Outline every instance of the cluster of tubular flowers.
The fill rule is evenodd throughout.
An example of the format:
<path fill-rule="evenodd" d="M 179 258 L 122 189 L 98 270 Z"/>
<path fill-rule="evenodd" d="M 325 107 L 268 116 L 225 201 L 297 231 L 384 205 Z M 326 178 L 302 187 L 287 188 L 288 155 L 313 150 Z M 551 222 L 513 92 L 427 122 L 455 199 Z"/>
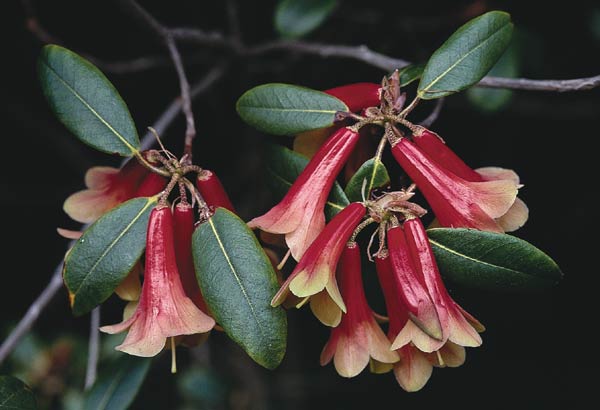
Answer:
<path fill-rule="evenodd" d="M 413 183 L 409 188 L 348 205 L 326 224 L 324 208 L 330 190 L 361 137 L 358 126 L 333 127 L 327 130 L 328 135 L 281 201 L 265 214 L 250 221 L 249 226 L 271 233 L 285 235 L 285 241 L 293 258 L 298 262 L 271 302 L 273 306 L 293 302 L 298 309 L 307 303 L 319 321 L 333 329 L 321 355 L 321 365 L 333 361 L 336 371 L 343 377 L 354 377 L 368 366 L 373 373 L 393 372 L 400 386 L 407 391 L 419 391 L 431 376 L 433 367 L 457 367 L 465 361 L 465 347 L 478 347 L 482 342 L 480 334 L 485 328 L 452 299 L 445 287 L 421 220 L 426 211 L 410 201 L 416 187 L 424 196 L 436 217 L 434 225 L 444 227 L 460 227 L 499 232 L 512 231 L 522 226 L 528 218 L 527 206 L 516 196 L 521 185 L 518 176 L 511 170 L 490 167 L 474 170 L 464 163 L 436 133 L 410 123 L 409 135 L 392 126 L 393 133 L 384 133 L 385 143 L 389 143 L 393 156 Z M 362 284 L 361 255 L 356 238 L 359 232 L 372 223 L 379 223 L 379 249 L 375 254 L 375 266 L 387 309 L 388 322 L 386 335 L 368 304 Z M 352 85 L 340 97 L 355 112 L 368 110 L 377 94 L 383 107 L 372 110 L 382 123 L 400 112 L 402 102 L 386 109 L 385 97 L 393 105 L 401 94 L 391 95 L 385 89 L 362 85 L 351 93 Z"/>
<path fill-rule="evenodd" d="M 132 355 L 148 357 L 157 355 L 165 346 L 174 348 L 175 343 L 193 347 L 205 341 L 215 323 L 204 300 L 195 275 L 191 244 L 196 220 L 193 207 L 183 196 L 176 205 L 170 205 L 163 200 L 151 211 L 146 234 L 146 247 L 144 260 L 138 262 L 115 291 L 120 298 L 129 302 L 124 311 L 122 323 L 100 327 L 103 332 L 114 334 L 128 330 L 127 336 L 116 349 Z M 165 199 L 168 195 L 166 178 L 149 170 L 134 159 L 126 163 L 122 168 L 94 167 L 87 172 L 85 180 L 87 189 L 71 195 L 65 202 L 64 209 L 71 218 L 80 222 L 91 223 L 113 208 L 130 199 L 138 197 L 150 197 L 160 194 Z M 209 170 L 200 170 L 197 175 L 195 188 L 206 204 L 210 214 L 219 206 L 234 212 L 232 204 L 217 176 Z M 59 230 L 63 236 L 76 237 L 82 233 Z M 148 160 L 147 153 L 141 153 Z M 172 345 L 166 344 L 169 338 Z"/>

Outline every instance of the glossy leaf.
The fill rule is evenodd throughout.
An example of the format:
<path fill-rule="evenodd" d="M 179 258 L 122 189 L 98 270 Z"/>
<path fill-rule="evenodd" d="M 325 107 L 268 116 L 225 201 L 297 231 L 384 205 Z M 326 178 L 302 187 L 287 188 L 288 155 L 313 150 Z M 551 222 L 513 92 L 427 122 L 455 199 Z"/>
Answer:
<path fill-rule="evenodd" d="M 264 252 L 254 234 L 238 216 L 222 208 L 218 208 L 214 215 L 195 230 L 192 241 L 193 252 L 196 275 L 205 300 L 214 318 L 232 340 L 239 344 L 257 363 L 269 369 L 277 367 L 283 358 L 286 348 L 287 324 L 285 312 L 281 307 L 274 308 L 269 304 L 279 287 L 273 266 Z"/>
<path fill-rule="evenodd" d="M 20 380 L 12 376 L 0 375 L 0 410 L 12 410 L 16 409 L 23 410 L 34 410 L 38 408 L 37 405 L 36 400 L 30 388 Z"/>
<path fill-rule="evenodd" d="M 418 88 L 418 96 L 423 99 L 431 99 L 443 97 L 462 90 L 480 81 L 494 65 L 502 55 L 508 46 L 512 35 L 513 27 L 509 14 L 501 11 L 491 11 L 470 21 L 461 27 L 438 49 L 431 56 L 424 69 Z"/>
<path fill-rule="evenodd" d="M 415 81 L 421 78 L 425 65 L 426 64 L 420 63 L 418 64 L 411 64 L 399 70 L 400 79 L 400 83 L 402 87 L 406 86 Z"/>
<path fill-rule="evenodd" d="M 156 196 L 148 198 L 136 198 L 128 201 L 104 215 L 86 230 L 67 255 L 63 274 L 65 284 L 68 290 L 72 308 L 75 315 L 85 314 L 104 301 L 112 294 L 114 290 L 127 275 L 140 257 L 145 247 L 147 226 L 150 212 L 157 200 Z"/>
<path fill-rule="evenodd" d="M 348 112 L 348 108 L 342 101 L 325 93 L 307 88 L 293 85 L 277 83 L 271 83 L 254 87 L 243 94 L 237 101 L 236 109 L 241 118 L 250 125 L 263 132 L 278 135 L 293 135 L 309 130 L 331 126 L 334 122 L 336 113 L 340 111 Z"/>
<path fill-rule="evenodd" d="M 275 14 L 275 26 L 278 32 L 285 38 L 297 38 L 305 35 L 317 28 L 322 24 L 333 11 L 337 5 L 337 0 L 283 0 L 277 6 Z"/>
<path fill-rule="evenodd" d="M 267 146 L 266 155 L 266 168 L 267 176 L 266 181 L 270 188 L 281 200 L 298 176 L 310 161 L 307 158 L 283 146 L 273 144 Z M 347 206 L 350 202 L 339 184 L 335 182 L 325 207 L 325 212 L 328 219 L 330 219 Z"/>
<path fill-rule="evenodd" d="M 111 364 L 104 372 L 102 372 L 85 399 L 83 410 L 126 410 L 131 405 L 139 391 L 150 368 L 151 359 L 132 356 L 125 354 L 121 354 L 116 361 Z"/>
<path fill-rule="evenodd" d="M 139 138 L 128 108 L 115 88 L 99 69 L 78 55 L 62 47 L 54 45 L 47 45 L 42 50 L 38 63 L 38 69 L 43 91 L 46 96 L 53 111 L 60 121 L 83 142 L 103 152 L 125 156 L 131 156 L 140 149 Z"/>
<path fill-rule="evenodd" d="M 384 163 L 375 158 L 371 158 L 361 165 L 361 166 L 349 181 L 345 189 L 346 196 L 350 202 L 362 202 L 362 193 L 363 183 L 365 183 L 365 198 L 369 198 L 373 189 L 387 186 L 390 182 L 390 178 Z"/>
<path fill-rule="evenodd" d="M 494 290 L 511 290 L 515 291 L 530 290 L 554 285 L 563 277 L 560 269 L 554 261 L 546 254 L 528 242 L 510 235 L 466 229 L 435 228 L 427 231 L 441 274 L 455 282 L 466 286 Z"/>
<path fill-rule="evenodd" d="M 474 87 L 467 90 L 467 96 L 470 102 L 476 107 L 482 111 L 487 112 L 494 112 L 506 107 L 514 94 L 513 90 L 503 89 L 496 89 L 480 87 Z M 518 54 L 515 46 L 511 45 L 506 51 L 490 71 L 488 75 L 511 78 L 518 76 L 519 70 Z"/>

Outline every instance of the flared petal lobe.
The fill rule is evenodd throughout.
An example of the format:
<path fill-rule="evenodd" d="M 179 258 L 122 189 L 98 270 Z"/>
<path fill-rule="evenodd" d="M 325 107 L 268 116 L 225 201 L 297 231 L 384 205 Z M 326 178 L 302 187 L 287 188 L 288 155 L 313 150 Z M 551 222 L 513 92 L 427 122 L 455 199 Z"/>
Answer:
<path fill-rule="evenodd" d="M 324 207 L 334 182 L 341 169 L 347 160 L 358 140 L 360 134 L 348 128 L 342 128 L 331 135 L 292 185 L 282 200 L 267 213 L 250 221 L 248 225 L 252 228 L 257 228 L 272 233 L 285 234 L 285 238 L 294 259 L 299 260 L 310 245 L 325 226 Z"/>
<path fill-rule="evenodd" d="M 147 233 L 147 242 L 145 264 L 145 272 L 140 299 L 135 311 L 130 318 L 116 325 L 102 327 L 101 330 L 108 333 L 118 333 L 130 328 L 123 343 L 115 349 L 137 356 L 148 357 L 158 354 L 163 348 L 168 337 L 208 332 L 215 325 L 214 320 L 198 309 L 190 299 L 186 296 L 181 283 L 175 257 L 173 218 L 169 207 L 156 207 L 151 213 Z"/>
<path fill-rule="evenodd" d="M 390 350 L 390 343 L 375 320 L 374 315 L 367 302 L 363 287 L 360 256 L 360 248 L 355 244 L 351 244 L 345 247 L 339 264 L 338 271 L 342 296 L 347 303 L 347 312 L 343 315 L 339 326 L 332 329 L 330 337 L 321 354 L 321 365 L 325 365 L 333 359 L 336 370 L 342 377 L 353 377 L 359 374 L 368 365 L 371 358 L 383 363 L 395 363 L 398 359 L 397 353 Z"/>
<path fill-rule="evenodd" d="M 352 203 L 334 217 L 307 250 L 272 301 L 273 306 L 281 305 L 290 291 L 295 295 L 302 298 L 311 297 L 325 290 L 339 310 L 346 312 L 346 308 L 338 287 L 335 275 L 337 265 L 346 244 L 353 232 L 364 216 L 367 211 L 362 203 Z M 322 302 L 333 308 L 332 303 Z M 336 317 L 338 315 L 330 312 L 330 316 Z M 319 317 L 323 322 L 324 318 Z"/>
<path fill-rule="evenodd" d="M 472 228 L 496 232 L 504 232 L 495 219 L 505 215 L 515 201 L 519 185 L 510 180 L 498 180 L 478 182 L 473 182 L 463 179 L 436 162 L 416 145 L 406 138 L 402 138 L 392 147 L 392 153 L 398 162 L 424 195 L 442 226 Z"/>
<path fill-rule="evenodd" d="M 120 169 L 102 166 L 89 168 L 85 176 L 85 184 L 87 189 L 74 193 L 66 199 L 63 205 L 63 209 L 73 220 L 83 223 L 91 223 L 110 210 L 121 203 L 137 196 L 151 196 L 161 191 L 165 185 L 164 178 L 150 172 L 135 159 L 131 159 Z M 143 190 L 137 193 L 140 186 L 144 186 Z"/>

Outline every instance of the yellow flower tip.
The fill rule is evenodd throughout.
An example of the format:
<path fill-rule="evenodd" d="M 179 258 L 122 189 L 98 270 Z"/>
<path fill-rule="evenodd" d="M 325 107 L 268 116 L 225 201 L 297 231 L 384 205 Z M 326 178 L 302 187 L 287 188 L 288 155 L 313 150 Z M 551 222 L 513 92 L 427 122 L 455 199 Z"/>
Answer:
<path fill-rule="evenodd" d="M 298 273 L 291 281 L 289 285 L 289 290 L 295 295 L 299 297 L 305 297 L 314 295 L 323 290 L 325 287 L 329 278 L 330 273 L 328 268 L 318 268 L 311 272 L 304 270 Z"/>
<path fill-rule="evenodd" d="M 342 317 L 342 312 L 338 305 L 333 300 L 330 296 L 327 291 L 321 291 L 310 298 L 310 309 L 320 322 L 329 327 L 337 327 L 341 321 Z"/>

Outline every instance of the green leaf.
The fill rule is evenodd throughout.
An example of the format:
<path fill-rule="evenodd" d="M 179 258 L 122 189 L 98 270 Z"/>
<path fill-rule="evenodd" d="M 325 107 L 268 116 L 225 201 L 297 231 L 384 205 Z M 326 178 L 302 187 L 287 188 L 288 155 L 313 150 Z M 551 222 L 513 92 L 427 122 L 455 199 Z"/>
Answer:
<path fill-rule="evenodd" d="M 37 405 L 36 400 L 30 388 L 20 380 L 12 376 L 0 375 L 0 410 L 34 410 L 38 408 Z"/>
<path fill-rule="evenodd" d="M 237 111 L 241 118 L 250 125 L 261 131 L 276 135 L 293 135 L 309 130 L 331 126 L 335 120 L 336 113 L 340 111 L 349 112 L 348 107 L 340 100 L 325 93 L 307 88 L 293 85 L 277 83 L 271 83 L 255 87 L 245 92 L 238 100 L 236 106 Z"/>
<path fill-rule="evenodd" d="M 418 64 L 411 64 L 406 66 L 399 70 L 400 79 L 400 83 L 402 87 L 406 86 L 411 83 L 421 78 L 425 65 L 423 62 Z"/>
<path fill-rule="evenodd" d="M 285 147 L 274 144 L 269 144 L 266 149 L 266 168 L 267 176 L 266 181 L 272 191 L 281 199 L 287 192 L 298 176 L 306 166 L 309 161 L 306 157 Z M 325 207 L 326 219 L 330 219 L 347 206 L 350 202 L 339 184 L 335 182 Z"/>
<path fill-rule="evenodd" d="M 279 365 L 285 353 L 286 348 L 287 324 L 285 312 L 281 307 L 274 308 L 270 306 L 270 301 L 277 291 L 279 286 L 273 266 L 264 252 L 254 234 L 238 216 L 222 208 L 218 208 L 214 215 L 196 229 L 192 239 L 194 261 L 198 282 L 208 306 L 215 319 L 223 328 L 230 338 L 240 345 L 256 363 L 272 370 Z"/>
<path fill-rule="evenodd" d="M 510 235 L 466 229 L 435 228 L 427 231 L 437 261 L 442 275 L 460 284 L 472 287 L 493 290 L 509 290 L 513 291 L 530 290 L 555 285 L 562 277 L 562 273 L 557 265 L 550 257 L 534 246 L 523 240 Z"/>
<path fill-rule="evenodd" d="M 473 105 L 482 111 L 487 112 L 493 112 L 498 111 L 507 106 L 514 94 L 513 90 L 503 89 L 496 89 L 480 87 L 474 87 L 467 90 L 467 97 Z M 511 78 L 518 76 L 519 72 L 519 67 L 518 55 L 516 47 L 513 43 L 506 51 L 490 71 L 488 75 Z"/>
<path fill-rule="evenodd" d="M 131 156 L 139 150 L 140 144 L 136 128 L 126 105 L 115 88 L 99 69 L 86 60 L 71 51 L 56 45 L 47 45 L 42 50 L 38 63 L 39 76 L 43 90 L 54 113 L 65 126 L 83 142 L 102 152 L 118 154 L 122 156 Z"/>
<path fill-rule="evenodd" d="M 72 308 L 75 315 L 85 314 L 104 301 L 112 294 L 114 290 L 127 275 L 140 257 L 145 247 L 147 223 L 152 206 L 157 202 L 157 196 L 148 198 L 136 198 L 128 201 L 104 215 L 88 228 L 67 255 L 63 275 L 64 281 L 69 293 Z"/>
<path fill-rule="evenodd" d="M 109 366 L 99 377 L 86 397 L 83 410 L 126 410 L 132 403 L 145 379 L 150 367 L 151 359 L 132 356 L 125 354 L 121 354 L 118 359 Z"/>
<path fill-rule="evenodd" d="M 384 164 L 379 159 L 371 158 L 361 165 L 361 166 L 349 181 L 345 189 L 345 194 L 350 202 L 362 202 L 362 191 L 363 183 L 366 179 L 365 192 L 365 196 L 368 200 L 373 189 L 387 186 L 390 182 L 390 178 Z"/>
<path fill-rule="evenodd" d="M 282 0 L 277 6 L 275 14 L 275 25 L 278 32 L 285 38 L 297 38 L 307 34 L 320 26 L 333 11 L 337 5 L 337 0 Z"/>
<path fill-rule="evenodd" d="M 480 81 L 494 65 L 504 52 L 510 43 L 513 29 L 509 14 L 501 11 L 491 11 L 470 21 L 461 27 L 438 49 L 433 53 L 424 70 L 418 88 L 418 96 L 423 99 L 433 99 L 443 97 L 462 90 Z"/>

